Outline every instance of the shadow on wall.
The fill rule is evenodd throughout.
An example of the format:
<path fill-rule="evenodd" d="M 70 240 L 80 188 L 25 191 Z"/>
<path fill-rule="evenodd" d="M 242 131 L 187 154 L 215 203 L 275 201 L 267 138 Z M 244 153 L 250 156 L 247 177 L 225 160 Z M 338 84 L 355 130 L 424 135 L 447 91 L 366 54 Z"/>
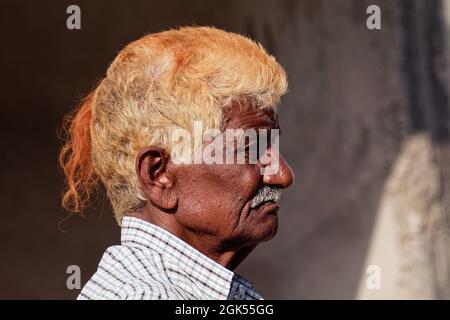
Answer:
<path fill-rule="evenodd" d="M 390 1 L 376 1 L 383 7 L 383 30 L 374 32 L 365 28 L 367 1 L 232 1 L 180 1 L 158 2 L 157 7 L 147 1 L 128 2 L 121 0 L 113 3 L 78 1 L 82 12 L 82 30 L 70 31 L 65 28 L 65 8 L 72 3 L 64 1 L 52 5 L 30 4 L 25 8 L 12 4 L 5 5 L 0 15 L 1 30 L 16 30 L 15 34 L 3 31 L 2 38 L 10 49 L 1 52 L 4 87 L 9 89 L 3 95 L 1 145 L 3 150 L 0 192 L 4 213 L 1 229 L 6 240 L 2 245 L 3 258 L 0 266 L 1 298 L 74 298 L 79 293 L 66 288 L 66 267 L 75 264 L 81 267 L 83 284 L 92 275 L 105 248 L 119 241 L 119 232 L 106 201 L 98 201 L 88 213 L 89 220 L 73 216 L 59 225 L 64 216 L 59 204 L 64 179 L 56 166 L 59 141 L 54 137 L 63 117 L 105 72 L 108 65 L 122 46 L 146 33 L 186 24 L 211 25 L 246 34 L 263 43 L 287 69 L 290 82 L 290 92 L 282 102 L 280 113 L 284 134 L 280 147 L 296 173 L 296 185 L 283 194 L 279 233 L 276 239 L 259 247 L 238 270 L 255 284 L 265 298 L 354 298 L 363 274 L 375 219 L 388 175 L 400 149 L 401 143 L 411 130 L 408 90 L 403 70 L 405 33 L 402 23 L 402 6 Z"/>

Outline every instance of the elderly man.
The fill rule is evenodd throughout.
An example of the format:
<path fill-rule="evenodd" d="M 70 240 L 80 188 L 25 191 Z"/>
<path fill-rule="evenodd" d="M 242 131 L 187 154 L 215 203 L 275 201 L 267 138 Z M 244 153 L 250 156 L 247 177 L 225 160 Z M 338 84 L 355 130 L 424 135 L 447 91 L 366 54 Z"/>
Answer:
<path fill-rule="evenodd" d="M 280 130 L 276 107 L 287 86 L 285 72 L 272 56 L 268 55 L 260 45 L 240 35 L 206 27 L 187 27 L 146 36 L 126 46 L 118 55 L 109 68 L 105 77 L 87 97 L 79 109 L 68 120 L 69 138 L 60 155 L 60 162 L 65 173 L 68 187 L 63 197 L 63 206 L 81 213 L 98 181 L 104 185 L 121 229 L 121 245 L 109 247 L 100 261 L 98 269 L 80 293 L 79 299 L 261 299 L 251 283 L 233 271 L 259 243 L 270 239 L 276 234 L 278 223 L 278 201 L 281 189 L 289 187 L 293 181 L 292 171 L 278 152 L 277 141 L 271 138 Z M 213 133 L 209 138 L 188 139 L 189 150 L 176 151 L 180 136 L 175 137 L 174 132 L 180 129 L 195 136 L 196 123 Z M 197 162 L 198 149 L 203 156 Z"/>

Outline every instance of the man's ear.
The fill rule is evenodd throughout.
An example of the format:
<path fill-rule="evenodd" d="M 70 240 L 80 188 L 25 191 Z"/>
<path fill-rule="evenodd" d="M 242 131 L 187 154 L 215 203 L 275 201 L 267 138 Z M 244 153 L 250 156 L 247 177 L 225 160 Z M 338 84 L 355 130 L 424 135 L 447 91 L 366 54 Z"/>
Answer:
<path fill-rule="evenodd" d="M 155 206 L 163 210 L 173 210 L 177 205 L 178 199 L 174 191 L 175 178 L 173 173 L 169 169 L 169 156 L 165 150 L 158 147 L 150 146 L 139 151 L 136 160 L 136 172 L 141 188 L 142 193 L 148 201 L 149 201 Z"/>

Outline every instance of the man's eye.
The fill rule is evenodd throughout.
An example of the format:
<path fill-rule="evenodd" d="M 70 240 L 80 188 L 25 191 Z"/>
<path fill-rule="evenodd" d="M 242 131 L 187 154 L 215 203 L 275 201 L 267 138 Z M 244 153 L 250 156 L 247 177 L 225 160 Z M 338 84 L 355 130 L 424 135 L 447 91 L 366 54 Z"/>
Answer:
<path fill-rule="evenodd" d="M 237 151 L 238 157 L 245 159 L 245 163 L 248 164 L 256 164 L 258 160 L 258 151 L 257 144 L 252 144 L 254 145 L 248 145 L 242 148 L 238 148 Z"/>

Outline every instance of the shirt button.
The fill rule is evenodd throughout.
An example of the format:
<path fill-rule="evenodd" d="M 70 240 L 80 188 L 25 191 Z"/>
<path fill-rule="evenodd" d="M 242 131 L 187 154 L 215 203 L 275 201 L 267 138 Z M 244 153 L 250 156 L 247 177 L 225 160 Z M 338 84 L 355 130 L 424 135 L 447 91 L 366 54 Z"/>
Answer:
<path fill-rule="evenodd" d="M 234 299 L 236 300 L 240 300 L 242 299 L 244 295 L 244 291 L 241 285 L 238 285 L 235 295 L 234 294 Z"/>

